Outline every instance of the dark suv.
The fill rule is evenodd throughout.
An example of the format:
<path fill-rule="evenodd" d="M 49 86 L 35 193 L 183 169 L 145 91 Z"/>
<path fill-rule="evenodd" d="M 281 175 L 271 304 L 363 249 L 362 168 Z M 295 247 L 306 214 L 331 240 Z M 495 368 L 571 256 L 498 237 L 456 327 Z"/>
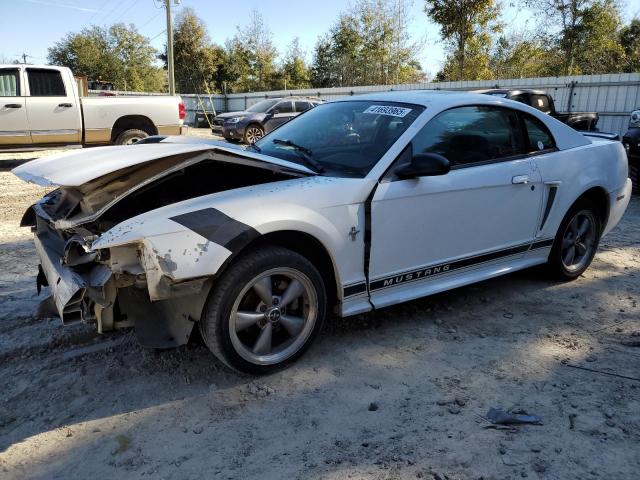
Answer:
<path fill-rule="evenodd" d="M 242 141 L 248 144 L 252 144 L 263 136 L 299 114 L 321 103 L 320 99 L 308 97 L 288 97 L 263 100 L 253 105 L 244 111 L 231 112 L 218 115 L 213 121 L 212 133 L 222 135 L 229 141 Z"/>

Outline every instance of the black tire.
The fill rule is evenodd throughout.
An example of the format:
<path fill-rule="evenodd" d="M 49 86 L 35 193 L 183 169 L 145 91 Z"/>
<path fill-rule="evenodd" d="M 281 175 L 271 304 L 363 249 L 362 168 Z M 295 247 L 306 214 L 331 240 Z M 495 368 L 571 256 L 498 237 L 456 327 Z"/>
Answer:
<path fill-rule="evenodd" d="M 259 139 L 263 137 L 265 133 L 263 128 L 260 124 L 252 123 L 246 127 L 245 132 L 243 138 L 244 143 L 250 145 L 254 143 Z M 255 134 L 253 133 L 255 130 Z"/>
<path fill-rule="evenodd" d="M 640 167 L 637 165 L 630 162 L 629 165 L 629 177 L 632 183 L 632 193 L 636 194 L 640 194 Z"/>
<path fill-rule="evenodd" d="M 561 281 L 570 281 L 574 280 L 584 273 L 591 263 L 597 250 L 602 230 L 602 218 L 599 210 L 590 201 L 584 200 L 576 203 L 571 207 L 563 219 L 557 232 L 547 264 L 547 268 L 552 277 Z M 563 254 L 570 254 L 567 249 L 571 248 L 570 246 L 563 249 L 564 242 L 570 243 L 572 239 L 567 237 L 573 237 L 570 232 L 570 225 L 575 218 L 579 223 L 587 218 L 592 225 L 593 239 L 589 241 L 588 249 L 579 262 L 574 265 L 568 267 L 565 262 L 566 257 L 563 258 Z M 574 255 L 578 254 L 577 246 L 579 238 L 575 240 L 574 249 Z"/>
<path fill-rule="evenodd" d="M 149 136 L 148 132 L 138 129 L 129 129 L 124 131 L 118 135 L 114 142 L 115 145 L 130 145 L 136 143 L 136 142 Z"/>
<path fill-rule="evenodd" d="M 295 361 L 308 349 L 322 327 L 326 313 L 326 289 L 321 275 L 311 262 L 304 257 L 290 250 L 281 247 L 267 246 L 250 251 L 234 261 L 216 283 L 209 296 L 199 323 L 201 334 L 207 346 L 222 363 L 234 370 L 252 374 L 266 374 L 283 368 Z M 240 335 L 256 333 L 258 339 L 269 322 L 268 310 L 263 314 L 257 309 L 251 311 L 266 318 L 260 320 L 264 325 L 257 323 L 239 332 L 232 325 L 232 311 L 239 311 L 238 302 L 242 303 L 247 296 L 256 295 L 250 285 L 260 276 L 276 269 L 286 269 L 304 277 L 308 287 L 313 288 L 317 302 L 313 324 L 310 319 L 305 321 L 304 337 L 300 334 L 283 343 L 291 349 L 297 342 L 299 346 L 285 357 L 267 364 L 254 361 L 246 356 L 256 355 L 257 341 L 252 352 L 241 343 Z M 283 325 L 277 332 L 278 322 L 273 322 L 269 328 L 273 328 L 273 336 L 287 334 Z M 301 297 L 292 304 L 304 309 L 305 297 Z M 273 285 L 278 285 L 275 279 L 277 274 L 269 274 L 269 279 L 274 278 Z M 286 307 L 283 307 L 282 319 L 286 317 Z M 279 353 L 269 351 L 269 355 L 275 356 Z M 282 300 L 284 304 L 284 294 Z"/>

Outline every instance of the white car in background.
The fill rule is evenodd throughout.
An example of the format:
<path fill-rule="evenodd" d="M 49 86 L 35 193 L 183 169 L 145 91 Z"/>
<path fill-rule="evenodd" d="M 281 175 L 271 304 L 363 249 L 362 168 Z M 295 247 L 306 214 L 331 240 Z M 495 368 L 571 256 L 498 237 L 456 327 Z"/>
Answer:
<path fill-rule="evenodd" d="M 178 135 L 182 133 L 186 111 L 180 97 L 163 95 L 82 97 L 75 79 L 69 68 L 43 65 L 11 65 L 0 65 L 0 149 L 7 148 L 55 147 L 69 145 L 104 145 L 111 144 L 124 145 L 131 144 L 147 136 L 159 134 Z"/>
<path fill-rule="evenodd" d="M 211 350 L 228 366 L 247 372 L 265 373 L 294 361 L 311 345 L 328 313 L 351 316 L 544 263 L 558 279 L 574 280 L 590 265 L 601 237 L 618 223 L 631 199 L 625 152 L 620 142 L 587 137 L 543 113 L 518 102 L 468 93 L 413 91 L 364 95 L 318 105 L 246 148 L 220 143 L 189 144 L 187 138 L 154 138 L 133 148 L 107 147 L 36 160 L 13 170 L 18 177 L 43 185 L 60 186 L 28 210 L 21 224 L 33 227 L 41 267 L 37 286 L 49 285 L 52 296 L 41 305 L 41 314 L 58 314 L 64 322 L 95 322 L 100 332 L 133 325 L 142 344 L 159 348 L 184 344 L 197 327 Z"/>

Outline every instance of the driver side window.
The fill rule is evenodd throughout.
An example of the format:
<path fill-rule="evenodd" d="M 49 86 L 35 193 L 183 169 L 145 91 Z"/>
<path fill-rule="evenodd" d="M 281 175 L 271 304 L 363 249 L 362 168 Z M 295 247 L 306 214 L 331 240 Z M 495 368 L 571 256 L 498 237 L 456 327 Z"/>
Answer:
<path fill-rule="evenodd" d="M 444 111 L 429 121 L 415 137 L 412 141 L 413 154 L 422 153 L 436 153 L 442 155 L 450 161 L 452 168 L 472 166 L 515 156 L 522 153 L 522 139 L 517 113 L 509 109 L 489 106 L 463 106 Z"/>

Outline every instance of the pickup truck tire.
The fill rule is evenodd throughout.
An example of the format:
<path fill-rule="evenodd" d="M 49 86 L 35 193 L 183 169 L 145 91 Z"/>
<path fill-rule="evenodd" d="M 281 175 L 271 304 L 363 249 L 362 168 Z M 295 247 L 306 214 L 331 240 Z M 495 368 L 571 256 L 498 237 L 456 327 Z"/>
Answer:
<path fill-rule="evenodd" d="M 114 144 L 119 145 L 131 145 L 136 143 L 140 140 L 149 136 L 147 132 L 137 129 L 128 129 L 119 134 L 115 140 Z"/>
<path fill-rule="evenodd" d="M 556 280 L 565 281 L 575 280 L 589 267 L 597 250 L 602 230 L 602 220 L 597 208 L 590 202 L 586 200 L 582 200 L 573 205 L 566 214 L 558 230 L 547 264 L 548 271 Z"/>
<path fill-rule="evenodd" d="M 278 246 L 267 246 L 250 251 L 239 257 L 222 275 L 211 292 L 199 323 L 201 335 L 208 347 L 221 362 L 234 370 L 254 374 L 266 374 L 282 368 L 299 358 L 309 347 L 321 329 L 326 312 L 327 297 L 323 279 L 314 265 L 300 254 Z"/>

